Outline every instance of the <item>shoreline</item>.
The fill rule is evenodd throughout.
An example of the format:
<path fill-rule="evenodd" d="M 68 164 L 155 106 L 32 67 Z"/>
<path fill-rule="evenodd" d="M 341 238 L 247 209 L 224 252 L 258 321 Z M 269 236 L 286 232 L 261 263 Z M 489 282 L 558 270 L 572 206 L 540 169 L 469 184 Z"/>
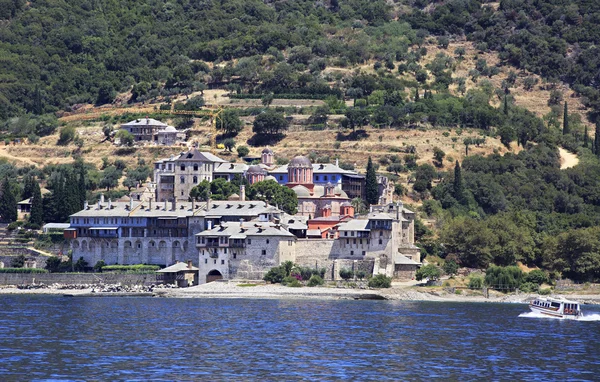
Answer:
<path fill-rule="evenodd" d="M 527 303 L 538 294 L 513 294 L 491 293 L 488 299 L 480 294 L 453 294 L 441 289 L 430 289 L 408 286 L 394 286 L 388 289 L 359 289 L 328 287 L 307 287 L 295 288 L 274 284 L 257 284 L 250 286 L 239 286 L 244 284 L 229 282 L 214 282 L 187 288 L 155 288 L 151 291 L 145 292 L 122 291 L 108 292 L 98 291 L 98 287 L 80 288 L 75 289 L 50 287 L 30 289 L 22 289 L 15 286 L 0 286 L 0 295 L 20 295 L 24 294 L 39 295 L 61 295 L 71 297 L 149 297 L 172 298 L 237 298 L 260 299 L 314 299 L 337 300 L 371 300 L 441 302 L 470 302 L 493 303 Z M 579 295 L 564 293 L 560 294 L 585 304 L 600 304 L 600 294 Z"/>

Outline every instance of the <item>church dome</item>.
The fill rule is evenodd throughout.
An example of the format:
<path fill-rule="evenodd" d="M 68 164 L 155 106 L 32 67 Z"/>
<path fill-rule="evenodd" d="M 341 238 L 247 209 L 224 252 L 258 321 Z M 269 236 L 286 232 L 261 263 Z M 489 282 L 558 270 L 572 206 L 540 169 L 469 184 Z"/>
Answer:
<path fill-rule="evenodd" d="M 248 168 L 247 173 L 256 174 L 260 174 L 265 173 L 265 170 L 261 167 L 258 165 L 253 165 Z"/>
<path fill-rule="evenodd" d="M 172 126 L 168 126 L 162 131 L 167 132 L 177 132 L 176 128 Z"/>
<path fill-rule="evenodd" d="M 273 154 L 273 151 L 268 147 L 267 147 L 262 150 L 262 154 Z"/>
<path fill-rule="evenodd" d="M 310 159 L 304 156 L 297 156 L 291 160 L 288 166 L 288 167 L 305 168 L 312 168 L 312 165 Z"/>
<path fill-rule="evenodd" d="M 304 197 L 310 197 L 311 195 L 309 190 L 305 187 L 301 185 L 298 185 L 292 188 L 292 190 L 296 193 L 297 197 L 301 198 Z"/>

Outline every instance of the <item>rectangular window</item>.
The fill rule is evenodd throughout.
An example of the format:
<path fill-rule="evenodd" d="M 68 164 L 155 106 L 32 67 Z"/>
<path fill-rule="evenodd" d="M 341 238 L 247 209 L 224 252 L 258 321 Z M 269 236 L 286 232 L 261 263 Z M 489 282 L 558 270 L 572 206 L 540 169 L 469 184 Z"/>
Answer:
<path fill-rule="evenodd" d="M 353 244 L 356 244 L 356 239 L 353 239 Z"/>
<path fill-rule="evenodd" d="M 266 244 L 269 244 L 269 239 L 266 239 Z"/>
<path fill-rule="evenodd" d="M 185 165 L 181 165 L 180 168 L 181 171 L 185 171 Z"/>
<path fill-rule="evenodd" d="M 251 239 L 247 239 L 248 244 L 251 244 Z"/>
<path fill-rule="evenodd" d="M 351 233 L 351 236 L 355 236 L 355 232 L 353 230 Z"/>
<path fill-rule="evenodd" d="M 208 260 L 209 259 L 205 259 L 205 264 L 207 264 Z"/>
<path fill-rule="evenodd" d="M 354 251 L 350 251 L 350 255 L 353 256 L 354 255 Z"/>
<path fill-rule="evenodd" d="M 316 182 L 317 181 L 319 181 L 319 177 L 317 174 L 315 177 Z"/>
<path fill-rule="evenodd" d="M 359 241 L 360 244 L 363 244 L 363 240 L 361 238 Z"/>
<path fill-rule="evenodd" d="M 266 250 L 263 249 L 262 251 L 262 255 L 266 255 Z"/>
<path fill-rule="evenodd" d="M 227 254 L 227 248 L 224 248 L 224 253 Z"/>
<path fill-rule="evenodd" d="M 214 264 L 218 263 L 217 262 L 216 258 L 215 260 L 214 258 Z"/>
<path fill-rule="evenodd" d="M 234 252 L 233 257 L 233 259 L 236 259 L 236 255 L 237 256 Z"/>
<path fill-rule="evenodd" d="M 348 238 L 346 244 L 349 244 L 350 242 Z"/>
<path fill-rule="evenodd" d="M 221 260 L 221 265 L 224 265 L 225 264 L 225 260 Z"/>
<path fill-rule="evenodd" d="M 364 251 L 362 251 L 362 256 L 365 256 L 366 254 L 366 252 Z"/>
<path fill-rule="evenodd" d="M 344 233 L 344 236 L 348 236 L 348 232 L 346 230 Z"/>
<path fill-rule="evenodd" d="M 328 180 L 328 176 L 326 174 L 324 177 L 324 181 L 327 181 Z"/>
<path fill-rule="evenodd" d="M 379 243 L 381 246 L 382 242 L 382 239 L 379 239 Z"/>

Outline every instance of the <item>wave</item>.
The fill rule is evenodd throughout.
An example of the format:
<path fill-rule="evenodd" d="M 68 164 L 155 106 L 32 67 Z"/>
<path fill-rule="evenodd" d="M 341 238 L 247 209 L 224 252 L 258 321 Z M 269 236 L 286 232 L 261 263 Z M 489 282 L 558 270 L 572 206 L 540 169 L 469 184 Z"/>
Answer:
<path fill-rule="evenodd" d="M 565 320 L 566 318 L 557 317 L 545 315 L 541 313 L 535 312 L 524 312 L 526 313 L 522 313 L 517 317 L 534 318 L 557 319 L 561 320 Z M 600 321 L 600 314 L 595 313 L 591 314 L 585 314 L 581 317 L 576 320 L 579 321 Z"/>

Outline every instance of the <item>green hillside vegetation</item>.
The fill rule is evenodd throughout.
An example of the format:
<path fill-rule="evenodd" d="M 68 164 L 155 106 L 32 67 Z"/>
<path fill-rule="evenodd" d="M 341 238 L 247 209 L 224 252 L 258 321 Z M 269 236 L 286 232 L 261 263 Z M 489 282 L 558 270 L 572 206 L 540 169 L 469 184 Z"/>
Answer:
<path fill-rule="evenodd" d="M 6 140 L 27 137 L 29 142 L 56 140 L 75 164 L 22 167 L 0 162 L 0 177 L 16 201 L 31 196 L 31 179 L 41 182 L 49 191 L 41 199 L 43 220 L 36 216 L 35 223 L 63 221 L 102 192 L 114 199 L 151 177 L 152 169 L 141 156 L 136 163 L 117 158 L 103 158 L 101 167 L 86 160 L 86 154 L 111 144 L 111 126 L 142 114 L 104 115 L 86 122 L 103 124 L 104 135 L 90 148 L 73 123 L 63 120 L 61 128 L 55 114 L 76 110 L 82 104 L 156 104 L 167 111 L 176 95 L 191 95 L 188 101 L 175 103 L 176 110 L 192 110 L 213 101 L 202 94 L 208 87 L 228 90 L 232 102 L 259 100 L 257 105 L 226 111 L 220 138 L 229 151 L 248 152 L 246 145 L 275 144 L 289 133 L 286 116 L 297 113 L 309 117 L 304 129 L 317 136 L 324 129 L 335 135 L 334 150 L 339 150 L 342 142 L 366 140 L 373 132 L 388 130 L 433 131 L 447 138 L 453 129 L 452 145 L 465 151 L 462 163 L 434 146 L 434 162 L 424 164 L 415 148 L 384 145 L 382 134 L 371 167 L 397 181 L 396 194 L 422 203 L 419 213 L 437 223 L 433 234 L 418 219 L 417 236 L 424 254 L 455 258 L 463 266 L 485 268 L 492 264 L 513 265 L 518 261 L 578 280 L 600 280 L 600 161 L 600 126 L 590 138 L 587 123 L 562 98 L 559 81 L 572 85 L 589 109 L 592 122 L 600 108 L 598 88 L 598 57 L 600 4 L 582 0 L 503 1 L 498 5 L 476 0 L 423 1 L 341 0 L 318 2 L 301 0 L 270 2 L 247 0 L 156 2 L 61 2 L 0 0 L 0 136 Z M 516 104 L 513 93 L 522 86 L 526 92 L 539 85 L 553 89 L 548 100 L 552 112 L 542 117 Z M 472 148 L 498 138 L 510 153 L 503 156 L 496 151 L 487 157 L 473 155 Z M 558 146 L 577 153 L 582 161 L 575 168 L 560 170 Z M 196 189 L 198 199 L 209 189 L 224 198 L 235 190 L 215 181 Z M 320 100 L 315 106 L 287 107 L 272 106 L 274 99 Z M 284 203 L 288 195 L 270 183 L 259 185 L 280 198 L 280 206 L 293 213 L 296 203 Z M 462 46 L 449 50 L 450 42 L 465 37 L 476 43 L 477 53 L 468 53 Z M 132 155 L 138 149 L 120 133 L 122 145 L 114 154 Z M 176 117 L 172 123 L 179 129 L 195 126 L 190 118 Z M 501 61 L 495 66 L 482 57 L 496 50 Z M 314 162 L 333 160 L 314 151 L 309 154 Z M 245 123 L 253 123 L 254 136 L 247 139 Z M 466 59 L 475 64 L 471 70 L 463 65 Z M 146 151 L 158 156 L 159 149 Z M 400 186 L 399 178 L 410 180 Z M 453 164 L 455 171 L 444 172 Z"/>
<path fill-rule="evenodd" d="M 500 1 L 497 8 L 481 0 L 454 0 L 443 2 L 424 0 L 418 0 L 414 2 L 416 9 L 412 9 L 404 19 L 408 21 L 414 29 L 424 29 L 436 35 L 463 34 L 476 43 L 481 51 L 493 50 L 499 52 L 500 58 L 505 62 L 538 74 L 555 83 L 563 81 L 571 85 L 584 99 L 584 104 L 591 108 L 593 119 L 597 118 L 600 107 L 600 32 L 598 25 L 600 18 L 600 3 L 592 0 L 536 0 L 532 1 L 512 0 Z"/>

